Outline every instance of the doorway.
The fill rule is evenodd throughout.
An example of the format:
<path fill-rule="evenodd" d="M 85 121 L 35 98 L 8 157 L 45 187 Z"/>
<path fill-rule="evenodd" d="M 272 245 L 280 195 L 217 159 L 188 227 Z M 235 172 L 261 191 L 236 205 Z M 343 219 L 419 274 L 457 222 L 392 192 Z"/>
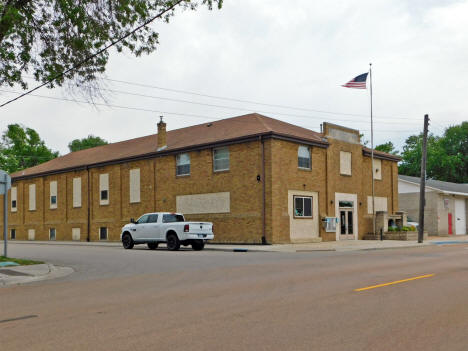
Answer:
<path fill-rule="evenodd" d="M 354 229 L 354 212 L 353 208 L 354 206 L 353 202 L 349 201 L 340 201 L 339 205 L 340 205 L 339 211 L 340 215 L 340 240 L 355 240 Z"/>
<path fill-rule="evenodd" d="M 337 218 L 338 222 L 336 226 L 336 240 L 358 240 L 358 235 L 359 231 L 358 224 L 358 213 L 359 209 L 357 205 L 358 201 L 357 194 L 341 193 L 335 193 L 335 215 Z"/>

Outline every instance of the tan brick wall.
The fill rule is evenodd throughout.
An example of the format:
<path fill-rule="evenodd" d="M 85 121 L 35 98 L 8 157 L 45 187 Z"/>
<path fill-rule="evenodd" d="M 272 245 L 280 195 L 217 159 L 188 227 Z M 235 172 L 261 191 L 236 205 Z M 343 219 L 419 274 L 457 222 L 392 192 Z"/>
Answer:
<path fill-rule="evenodd" d="M 286 243 L 290 242 L 290 222 L 288 210 L 288 190 L 298 190 L 303 191 L 318 192 L 319 196 L 319 214 L 322 215 L 326 213 L 326 208 L 325 185 L 326 181 L 325 177 L 326 149 L 311 146 L 311 170 L 306 170 L 298 168 L 298 147 L 302 144 L 279 140 L 271 140 L 273 159 L 271 180 L 272 184 L 272 224 L 273 228 L 272 241 L 276 243 Z M 322 228 L 320 229 L 322 236 L 324 232 Z"/>
<path fill-rule="evenodd" d="M 371 216 L 367 215 L 367 196 L 371 194 L 371 175 L 370 158 L 362 156 L 362 146 L 330 139 L 329 149 L 311 147 L 312 170 L 303 170 L 298 168 L 297 154 L 299 143 L 273 139 L 264 140 L 265 178 L 257 182 L 257 175 L 262 176 L 261 142 L 255 141 L 230 145 L 230 171 L 214 172 L 212 149 L 190 151 L 191 171 L 189 176 L 176 176 L 176 154 L 156 158 L 65 173 L 13 182 L 18 189 L 18 212 L 9 212 L 9 227 L 17 229 L 17 240 L 26 240 L 28 229 L 36 229 L 36 240 L 49 240 L 49 228 L 56 228 L 58 240 L 72 240 L 72 228 L 81 228 L 81 241 L 88 238 L 88 171 L 90 179 L 89 185 L 90 241 L 99 240 L 99 227 L 108 227 L 108 240 L 118 240 L 122 226 L 143 213 L 157 211 L 176 211 L 176 196 L 184 195 L 225 192 L 230 192 L 230 213 L 187 215 L 188 220 L 213 221 L 215 228 L 215 237 L 217 242 L 231 242 L 260 243 L 262 236 L 262 182 L 265 181 L 266 199 L 266 238 L 269 243 L 290 243 L 290 235 L 288 207 L 288 190 L 298 190 L 318 193 L 318 211 L 320 217 L 335 216 L 335 192 L 358 194 L 359 238 L 372 228 Z M 398 209 L 397 168 L 395 162 L 382 160 L 382 180 L 376 181 L 376 196 L 387 196 L 389 213 Z M 129 171 L 135 168 L 140 168 L 140 203 L 130 203 L 129 186 Z M 99 174 L 109 173 L 109 205 L 100 205 Z M 340 176 L 340 151 L 352 152 L 352 176 Z M 82 193 L 81 207 L 73 209 L 73 177 L 81 177 Z M 57 180 L 58 204 L 57 209 L 49 209 L 49 183 Z M 36 211 L 28 211 L 28 186 L 32 183 L 36 184 Z M 335 240 L 335 233 L 326 233 L 320 224 L 320 235 L 323 240 Z"/>

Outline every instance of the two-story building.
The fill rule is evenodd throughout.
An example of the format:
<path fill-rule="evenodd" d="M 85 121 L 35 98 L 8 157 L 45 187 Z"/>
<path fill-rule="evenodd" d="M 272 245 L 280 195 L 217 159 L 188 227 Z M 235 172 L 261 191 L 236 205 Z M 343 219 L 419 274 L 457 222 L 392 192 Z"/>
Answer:
<path fill-rule="evenodd" d="M 174 211 L 184 213 L 189 220 L 213 221 L 216 241 L 236 243 L 279 243 L 359 239 L 372 230 L 372 176 L 375 184 L 375 210 L 393 213 L 398 210 L 398 184 L 397 163 L 400 159 L 392 155 L 375 151 L 374 168 L 371 161 L 371 150 L 361 145 L 359 131 L 327 123 L 322 124 L 322 134 L 258 114 L 240 116 L 166 132 L 166 124 L 161 120 L 156 134 L 71 153 L 42 164 L 12 174 L 12 187 L 9 197 L 9 231 L 11 240 L 118 240 L 122 226 L 143 213 L 157 211 Z M 322 221 L 328 217 L 336 217 L 337 221 L 329 220 L 328 230 Z"/>

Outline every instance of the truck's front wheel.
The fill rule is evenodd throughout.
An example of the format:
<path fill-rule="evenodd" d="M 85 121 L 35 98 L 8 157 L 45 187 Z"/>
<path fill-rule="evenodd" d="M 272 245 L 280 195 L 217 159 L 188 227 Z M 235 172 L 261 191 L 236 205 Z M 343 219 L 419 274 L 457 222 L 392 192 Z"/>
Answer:
<path fill-rule="evenodd" d="M 179 250 L 180 246 L 180 242 L 176 234 L 175 234 L 172 233 L 167 235 L 167 246 L 168 250 L 172 251 L 176 251 Z"/>
<path fill-rule="evenodd" d="M 122 242 L 124 249 L 132 249 L 134 246 L 134 242 L 130 234 L 126 233 L 128 234 L 124 234 L 122 238 Z"/>
<path fill-rule="evenodd" d="M 198 251 L 203 250 L 205 244 L 203 240 L 194 240 L 191 245 L 193 250 Z"/>

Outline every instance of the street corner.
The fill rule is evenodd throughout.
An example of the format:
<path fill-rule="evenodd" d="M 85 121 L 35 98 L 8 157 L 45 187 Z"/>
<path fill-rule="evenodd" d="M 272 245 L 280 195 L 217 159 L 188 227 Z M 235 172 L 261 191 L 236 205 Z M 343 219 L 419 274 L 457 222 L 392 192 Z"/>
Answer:
<path fill-rule="evenodd" d="M 45 263 L 45 264 L 30 265 L 24 266 L 9 266 L 4 268 L 0 268 L 0 287 L 25 284 L 39 281 L 56 279 L 68 276 L 75 271 L 70 267 L 56 266 L 52 264 Z"/>

